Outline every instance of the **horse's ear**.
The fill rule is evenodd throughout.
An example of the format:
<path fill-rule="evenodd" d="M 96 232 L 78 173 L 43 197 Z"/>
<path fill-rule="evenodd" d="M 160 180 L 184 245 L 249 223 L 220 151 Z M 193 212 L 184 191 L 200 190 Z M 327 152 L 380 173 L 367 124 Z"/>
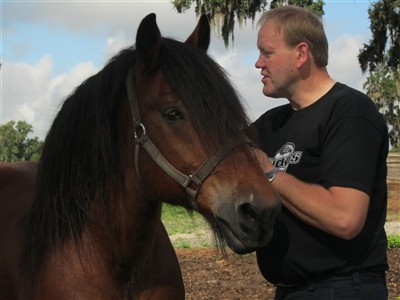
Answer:
<path fill-rule="evenodd" d="M 162 43 L 162 39 L 161 34 L 158 27 L 156 23 L 156 16 L 153 12 L 144 18 L 141 22 L 138 29 L 136 39 L 136 47 L 138 59 L 143 63 L 146 69 L 153 69 L 157 67 L 158 63 L 159 56 Z"/>
<path fill-rule="evenodd" d="M 199 48 L 205 51 L 207 51 L 210 41 L 210 27 L 209 22 L 207 17 L 203 14 L 200 18 L 200 19 L 194 31 L 193 32 L 186 41 L 185 43 L 194 45 L 194 46 Z"/>

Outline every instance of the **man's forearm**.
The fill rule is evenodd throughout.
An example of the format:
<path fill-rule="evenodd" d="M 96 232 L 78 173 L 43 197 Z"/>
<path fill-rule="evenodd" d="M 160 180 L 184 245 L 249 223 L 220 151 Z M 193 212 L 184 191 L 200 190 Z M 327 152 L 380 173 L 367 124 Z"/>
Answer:
<path fill-rule="evenodd" d="M 341 187 L 334 187 L 327 189 L 320 185 L 307 183 L 301 181 L 289 174 L 283 172 L 279 172 L 272 184 L 282 199 L 282 204 L 293 214 L 307 224 L 336 236 L 345 239 L 350 239 L 356 236 L 361 230 L 364 224 L 368 209 L 369 199 L 368 195 L 360 191 L 354 189 Z"/>

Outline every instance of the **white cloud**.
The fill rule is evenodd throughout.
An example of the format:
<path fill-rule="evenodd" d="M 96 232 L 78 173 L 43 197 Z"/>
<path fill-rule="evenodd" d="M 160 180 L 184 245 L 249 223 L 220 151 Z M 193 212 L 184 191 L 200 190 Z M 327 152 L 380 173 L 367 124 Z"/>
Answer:
<path fill-rule="evenodd" d="M 329 51 L 330 61 L 328 67 L 331 77 L 335 80 L 348 85 L 363 92 L 363 84 L 365 81 L 367 75 L 363 75 L 360 68 L 357 57 L 360 49 L 365 42 L 361 36 L 347 35 L 343 35 L 330 42 Z"/>
<path fill-rule="evenodd" d="M 120 1 L 122 2 L 88 0 L 83 2 L 77 1 L 72 2 L 64 1 L 20 2 L 7 2 L 3 4 L 4 23 L 6 26 L 10 23 L 37 24 L 44 24 L 52 28 L 58 28 L 80 33 L 85 32 L 90 35 L 96 35 L 113 34 L 116 32 L 122 32 L 132 33 L 132 39 L 135 36 L 137 27 L 142 19 L 148 14 L 153 12 L 157 14 L 157 20 L 161 28 L 167 28 L 168 35 L 184 31 L 186 29 L 182 24 L 192 24 L 194 19 L 194 10 L 190 10 L 182 14 L 178 14 L 169 1 Z"/>
<path fill-rule="evenodd" d="M 73 90 L 78 85 L 86 78 L 96 72 L 97 68 L 91 63 L 83 63 L 73 67 L 68 73 L 55 76 L 52 73 L 52 58 L 48 55 L 44 55 L 40 60 L 33 64 L 21 63 L 11 63 L 6 61 L 2 67 L 2 84 L 3 88 L 1 94 L 2 120 L 3 124 L 10 120 L 24 120 L 33 126 L 35 135 L 43 139 L 61 103 Z"/>
<path fill-rule="evenodd" d="M 132 43 L 131 39 L 127 37 L 125 33 L 121 32 L 116 35 L 112 37 L 107 38 L 107 44 L 104 52 L 105 60 L 103 61 L 109 61 L 107 60 L 114 56 L 123 49 L 128 47 L 132 45 Z"/>
<path fill-rule="evenodd" d="M 9 119 L 21 119 L 31 123 L 35 118 L 34 107 L 38 100 L 44 98 L 43 94 L 48 88 L 48 83 L 51 79 L 50 77 L 52 61 L 50 56 L 45 55 L 38 61 L 32 65 L 25 63 L 9 63 L 5 61 L 2 67 L 2 109 L 3 107 L 2 116 L 6 116 L 6 121 Z"/>

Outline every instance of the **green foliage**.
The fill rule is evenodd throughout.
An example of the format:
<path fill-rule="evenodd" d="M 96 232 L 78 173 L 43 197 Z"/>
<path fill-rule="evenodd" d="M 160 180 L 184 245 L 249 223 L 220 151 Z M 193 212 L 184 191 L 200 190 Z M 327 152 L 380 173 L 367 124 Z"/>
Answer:
<path fill-rule="evenodd" d="M 0 125 L 0 161 L 12 162 L 26 160 L 39 160 L 40 156 L 43 146 L 43 141 L 40 141 L 38 137 L 30 138 L 28 136 L 33 130 L 31 125 L 23 121 L 10 121 L 5 124 Z"/>
<path fill-rule="evenodd" d="M 372 35 L 372 39 L 359 51 L 358 59 L 363 73 L 369 69 L 370 73 L 364 86 L 367 91 L 367 93 L 376 104 L 378 108 L 384 116 L 389 129 L 390 141 L 393 150 L 400 150 L 400 81 L 400 0 L 379 0 L 372 3 L 368 11 L 371 23 L 370 27 Z"/>
<path fill-rule="evenodd" d="M 280 6 L 290 5 L 294 5 L 302 7 L 306 7 L 312 11 L 316 14 L 321 17 L 325 14 L 324 13 L 323 7 L 324 3 L 322 0 L 315 0 L 317 1 L 309 0 L 272 0 L 271 3 L 271 8 L 282 7 Z"/>
<path fill-rule="evenodd" d="M 221 27 L 216 29 L 219 30 L 224 41 L 226 47 L 228 47 L 230 38 L 234 42 L 234 32 L 235 21 L 238 21 L 240 25 L 248 19 L 254 22 L 256 13 L 266 11 L 267 9 L 290 4 L 305 7 L 307 7 L 320 16 L 324 15 L 323 6 L 324 4 L 322 0 L 272 0 L 270 7 L 267 0 L 170 0 L 178 13 L 185 13 L 194 2 L 196 15 L 206 14 L 211 22 L 212 27 L 220 26 Z"/>
<path fill-rule="evenodd" d="M 393 71 L 389 69 L 383 64 L 378 64 L 374 70 L 369 75 L 364 85 L 367 94 L 374 102 L 379 110 L 383 115 L 388 127 L 390 143 L 393 151 L 400 151 L 400 84 L 398 80 L 400 77 L 400 69 Z"/>
<path fill-rule="evenodd" d="M 391 249 L 396 248 L 400 248 L 400 234 L 389 234 L 388 237 L 388 248 Z"/>
<path fill-rule="evenodd" d="M 380 64 L 384 64 L 389 70 L 398 70 L 400 66 L 400 0 L 379 0 L 372 3 L 368 11 L 371 24 L 370 26 L 372 35 L 372 39 L 361 49 L 358 57 L 360 65 L 364 73 L 368 69 L 372 71 Z"/>

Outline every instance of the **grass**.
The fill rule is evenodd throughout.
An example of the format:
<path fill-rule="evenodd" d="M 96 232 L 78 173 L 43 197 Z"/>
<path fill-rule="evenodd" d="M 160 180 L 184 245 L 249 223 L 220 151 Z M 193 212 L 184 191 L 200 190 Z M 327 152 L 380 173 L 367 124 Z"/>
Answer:
<path fill-rule="evenodd" d="M 203 217 L 198 212 L 189 212 L 184 208 L 167 204 L 164 204 L 162 211 L 162 220 L 170 237 L 172 244 L 175 248 L 184 248 L 186 249 L 195 247 L 198 248 L 213 248 L 213 244 L 212 239 L 209 235 L 209 226 Z"/>
<path fill-rule="evenodd" d="M 389 249 L 396 248 L 400 248 L 400 234 L 389 234 L 388 237 L 388 247 Z"/>
<path fill-rule="evenodd" d="M 208 227 L 207 223 L 201 215 L 195 212 L 189 212 L 184 208 L 167 204 L 164 204 L 162 211 L 162 220 L 166 228 L 169 235 L 180 234 L 191 234 L 200 228 L 206 228 Z"/>

